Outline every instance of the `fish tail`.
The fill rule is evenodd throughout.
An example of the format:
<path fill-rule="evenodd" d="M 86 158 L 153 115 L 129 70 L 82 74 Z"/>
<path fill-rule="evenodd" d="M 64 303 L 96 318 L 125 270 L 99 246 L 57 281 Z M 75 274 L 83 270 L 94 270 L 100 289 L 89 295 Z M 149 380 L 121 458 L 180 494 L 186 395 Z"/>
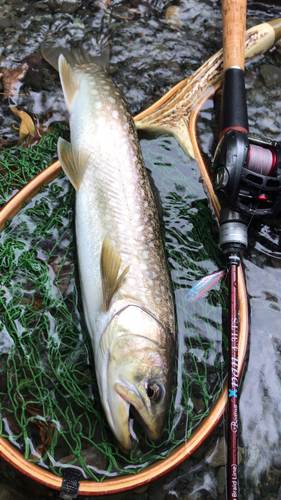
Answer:
<path fill-rule="evenodd" d="M 109 61 L 110 57 L 109 44 L 106 44 L 99 47 L 92 47 L 91 52 L 82 47 L 82 45 L 78 47 L 66 47 L 50 43 L 47 38 L 44 43 L 40 46 L 41 53 L 44 59 L 52 66 L 58 71 L 59 69 L 58 61 L 61 54 L 64 56 L 68 63 L 72 67 L 77 66 L 85 64 L 97 64 L 109 71 Z M 95 51 L 97 53 L 94 55 Z"/>

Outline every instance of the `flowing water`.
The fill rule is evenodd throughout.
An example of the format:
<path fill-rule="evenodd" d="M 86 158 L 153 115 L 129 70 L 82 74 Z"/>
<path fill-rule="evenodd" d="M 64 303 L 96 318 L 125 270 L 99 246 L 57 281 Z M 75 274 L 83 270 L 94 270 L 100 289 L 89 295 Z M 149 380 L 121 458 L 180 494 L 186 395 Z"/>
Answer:
<path fill-rule="evenodd" d="M 2 66 L 11 69 L 19 65 L 33 53 L 39 53 L 39 45 L 48 38 L 58 39 L 63 42 L 80 43 L 94 53 L 99 45 L 110 45 L 110 74 L 123 92 L 133 114 L 145 109 L 181 80 L 190 75 L 221 47 L 221 14 L 219 1 L 144 1 L 81 1 L 45 0 L 35 3 L 24 1 L 0 1 L 0 47 Z M 240 410 L 239 473 L 241 499 L 257 499 L 272 500 L 281 498 L 281 456 L 280 449 L 281 427 L 281 345 L 280 322 L 281 281 L 280 219 L 270 220 L 259 219 L 252 222 L 249 231 L 249 246 L 243 259 L 250 309 L 250 337 L 246 363 L 240 389 Z M 166 242 L 177 304 L 179 331 L 179 352 L 185 356 L 185 370 L 194 368 L 189 357 L 191 352 L 201 356 L 204 351 L 209 369 L 206 390 L 215 393 L 220 371 L 215 375 L 213 368 L 218 361 L 223 365 L 223 339 L 218 322 L 222 323 L 221 308 L 216 309 L 220 316 L 213 317 L 207 332 L 205 319 L 216 300 L 220 287 L 211 293 L 214 300 L 208 309 L 195 305 L 192 313 L 197 323 L 190 319 L 191 310 L 184 300 L 182 289 L 190 287 L 193 281 L 205 273 L 213 272 L 224 263 L 217 245 L 217 228 L 208 206 L 197 164 L 184 154 L 173 138 L 140 136 L 144 158 L 162 198 L 163 219 L 167 232 Z M 207 441 L 183 464 L 164 478 L 153 483 L 144 491 L 112 496 L 113 500 L 124 498 L 157 499 L 225 499 L 225 456 L 223 448 L 225 425 L 224 419 Z M 250 131 L 281 141 L 280 109 L 281 105 L 281 45 L 247 64 L 246 81 Z M 31 113 L 40 124 L 67 120 L 67 115 L 57 73 L 32 55 L 33 70 L 20 89 L 20 95 L 11 98 L 11 103 Z M 207 165 L 211 164 L 218 134 L 219 104 L 209 100 L 198 121 L 198 137 Z M 281 2 L 274 0 L 268 3 L 248 1 L 248 27 L 281 16 Z M 0 107 L 0 140 L 7 140 L 7 146 L 15 144 L 18 137 L 15 117 L 9 110 L 9 102 L 3 97 Z M 11 484 L 24 499 L 32 496 L 21 489 L 22 478 L 4 463 L 0 461 L 0 495 L 11 494 Z M 26 482 L 24 487 L 40 497 L 58 498 L 57 493 L 43 491 L 36 485 Z M 195 387 L 192 402 L 199 417 L 202 412 L 202 390 Z M 214 240 L 214 250 L 208 252 L 204 250 L 204 232 Z M 5 334 L 1 352 L 7 355 L 12 343 Z M 190 260 L 183 263 L 178 257 L 188 246 Z M 204 346 L 195 344 L 195 330 L 202 333 Z M 42 196 L 35 203 L 37 218 L 44 200 Z M 64 182 L 52 195 L 66 194 Z M 182 395 L 175 393 L 176 409 Z M 217 447 L 213 458 L 209 457 L 216 443 Z M 216 347 L 209 350 L 210 338 Z M 202 259 L 195 271 L 192 265 Z"/>

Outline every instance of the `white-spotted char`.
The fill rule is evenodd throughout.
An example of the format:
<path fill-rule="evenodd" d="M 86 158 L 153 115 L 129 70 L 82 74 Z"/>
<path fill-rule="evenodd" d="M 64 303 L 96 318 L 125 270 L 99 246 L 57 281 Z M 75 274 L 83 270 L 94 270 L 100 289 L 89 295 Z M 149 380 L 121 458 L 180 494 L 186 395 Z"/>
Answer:
<path fill-rule="evenodd" d="M 79 54 L 71 66 L 61 54 L 59 60 L 59 71 L 66 104 L 70 117 L 71 144 L 60 138 L 58 145 L 59 158 L 65 172 L 76 190 L 76 236 L 83 307 L 87 325 L 93 346 L 97 378 L 102 402 L 107 419 L 115 436 L 124 449 L 130 449 L 132 443 L 129 425 L 129 412 L 131 407 L 152 440 L 159 440 L 170 396 L 175 334 L 174 306 L 164 250 L 158 212 L 142 157 L 135 126 L 121 93 L 101 66 L 85 60 Z"/>

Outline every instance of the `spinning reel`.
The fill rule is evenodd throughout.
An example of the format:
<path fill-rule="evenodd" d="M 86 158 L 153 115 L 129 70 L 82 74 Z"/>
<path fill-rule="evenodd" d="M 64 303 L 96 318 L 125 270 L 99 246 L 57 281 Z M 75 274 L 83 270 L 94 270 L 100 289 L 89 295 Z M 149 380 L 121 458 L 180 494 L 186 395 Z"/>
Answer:
<path fill-rule="evenodd" d="M 217 147 L 211 172 L 214 189 L 220 201 L 226 208 L 222 209 L 220 220 L 220 245 L 223 252 L 228 257 L 229 263 L 238 264 L 241 255 L 247 246 L 247 225 L 251 216 L 274 217 L 281 209 L 281 146 L 278 142 L 267 139 L 238 130 L 232 129 L 223 135 Z"/>

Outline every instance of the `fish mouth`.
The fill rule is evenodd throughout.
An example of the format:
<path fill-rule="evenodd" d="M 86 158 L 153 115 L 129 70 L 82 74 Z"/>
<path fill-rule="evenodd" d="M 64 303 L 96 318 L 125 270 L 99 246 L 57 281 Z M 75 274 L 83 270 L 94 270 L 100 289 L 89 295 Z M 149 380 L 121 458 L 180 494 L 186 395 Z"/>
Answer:
<path fill-rule="evenodd" d="M 118 394 L 127 404 L 132 406 L 135 410 L 140 418 L 141 421 L 144 425 L 149 436 L 151 440 L 156 441 L 159 439 L 161 431 L 159 424 L 156 419 L 152 418 L 149 412 L 145 402 L 139 392 L 134 385 L 125 380 L 122 380 L 122 383 L 118 382 L 115 383 L 115 389 Z"/>

